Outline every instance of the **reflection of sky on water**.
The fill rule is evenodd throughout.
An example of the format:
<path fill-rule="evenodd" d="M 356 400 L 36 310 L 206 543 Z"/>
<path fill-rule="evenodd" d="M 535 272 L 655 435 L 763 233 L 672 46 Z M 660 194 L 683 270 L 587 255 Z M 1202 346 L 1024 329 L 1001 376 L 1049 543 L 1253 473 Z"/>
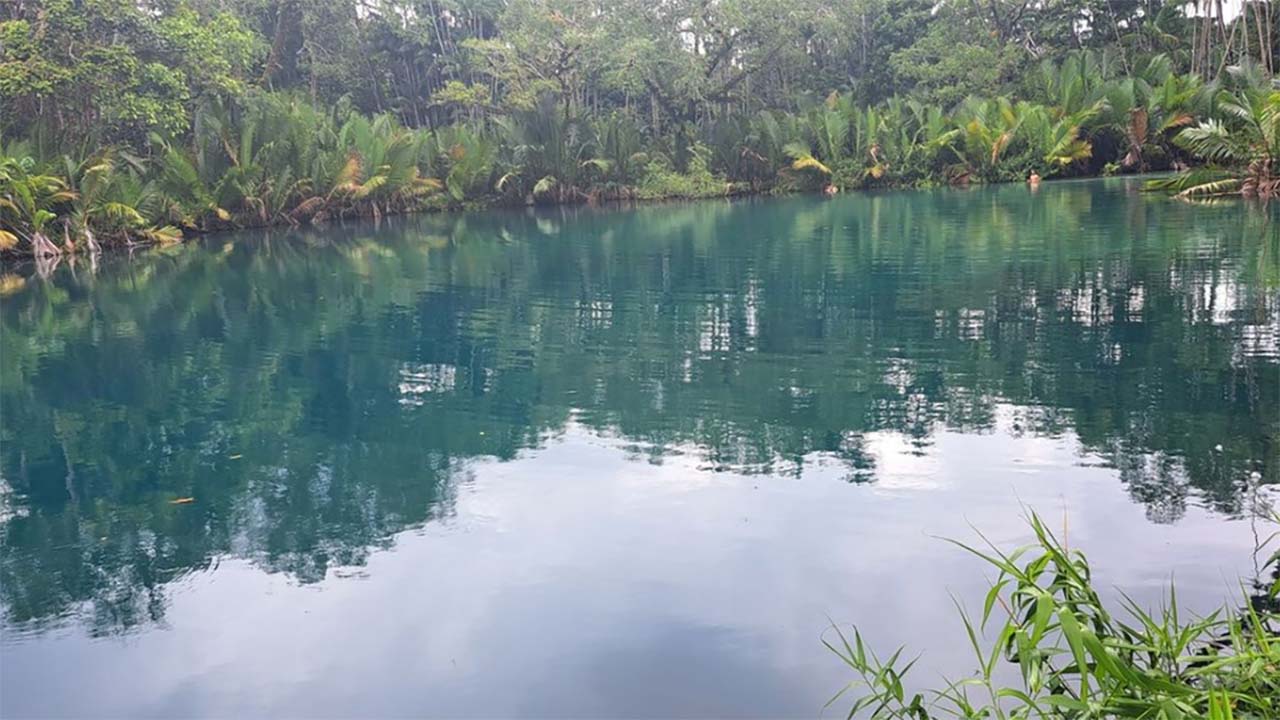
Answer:
<path fill-rule="evenodd" d="M 971 523 L 1000 545 L 1026 541 L 1026 527 L 1016 522 L 1020 501 L 1041 510 L 1056 525 L 1067 510 L 1069 543 L 1092 550 L 1101 587 L 1117 582 L 1142 601 L 1156 602 L 1170 574 L 1178 577 L 1182 602 L 1203 609 L 1231 595 L 1235 578 L 1248 574 L 1252 537 L 1246 521 L 1226 522 L 1194 507 L 1175 526 L 1149 523 L 1110 470 L 1081 454 L 1074 438 L 1016 437 L 1003 429 L 979 436 L 942 431 L 924 451 L 889 433 L 868 439 L 879 482 L 849 486 L 838 464 L 814 461 L 801 478 L 783 482 L 697 468 L 696 453 L 668 456 L 658 465 L 631 460 L 625 444 L 571 424 L 560 437 L 509 462 L 474 460 L 450 516 L 396 536 L 392 550 L 376 553 L 359 569 L 331 571 L 321 583 L 302 585 L 230 557 L 173 584 L 163 630 L 92 641 L 65 629 L 34 643 L 10 636 L 3 648 L 4 715 L 77 714 L 85 696 L 106 716 L 139 716 L 368 715 L 562 716 L 617 715 L 811 716 L 847 679 L 841 664 L 818 644 L 826 618 L 861 624 L 875 643 L 927 648 L 920 676 L 968 667 L 958 634 L 938 630 L 957 626 L 948 591 L 974 605 L 984 591 L 978 563 L 934 536 L 972 539 Z"/>
<path fill-rule="evenodd" d="M 968 668 L 947 591 L 976 601 L 984 587 L 977 565 L 935 536 L 972 539 L 970 522 L 1003 545 L 1026 540 L 1020 502 L 1039 508 L 1055 525 L 1067 509 L 1070 542 L 1090 548 L 1101 578 L 1153 603 L 1164 580 L 1176 572 L 1183 599 L 1204 608 L 1231 594 L 1250 561 L 1249 486 L 1280 483 L 1280 366 L 1280 207 L 1192 206 L 1138 193 L 1132 180 L 1052 183 L 1032 195 L 1023 186 L 655 206 L 618 211 L 585 208 L 417 217 L 194 244 L 30 278 L 0 304 L 0 612 L 0 714 L 233 715 L 810 715 L 849 678 L 817 640 L 827 617 L 863 623 L 879 646 L 927 649 L 925 670 Z"/>

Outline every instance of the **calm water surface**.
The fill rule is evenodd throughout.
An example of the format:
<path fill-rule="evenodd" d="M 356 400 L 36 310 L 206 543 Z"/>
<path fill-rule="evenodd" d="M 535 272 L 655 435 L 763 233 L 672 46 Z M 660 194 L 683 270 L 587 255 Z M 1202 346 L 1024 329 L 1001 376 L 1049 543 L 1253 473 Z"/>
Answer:
<path fill-rule="evenodd" d="M 1101 582 L 1153 603 L 1172 574 L 1186 603 L 1207 609 L 1253 573 L 1251 509 L 1280 475 L 1280 213 L 1237 205 L 1194 206 L 1139 194 L 1130 180 L 1016 187 L 657 206 L 615 211 L 583 209 L 417 217 L 289 233 L 225 235 L 131 259 L 117 257 L 0 283 L 0 443 L 0 712 L 3 716 L 815 716 L 849 677 L 818 640 L 829 619 L 860 623 L 878 646 L 923 649 L 922 680 L 970 668 L 948 592 L 980 604 L 982 568 L 935 536 L 972 538 L 972 524 L 1003 544 L 1027 540 L 1020 504 L 1066 520 L 1070 543 L 1091 550 Z"/>

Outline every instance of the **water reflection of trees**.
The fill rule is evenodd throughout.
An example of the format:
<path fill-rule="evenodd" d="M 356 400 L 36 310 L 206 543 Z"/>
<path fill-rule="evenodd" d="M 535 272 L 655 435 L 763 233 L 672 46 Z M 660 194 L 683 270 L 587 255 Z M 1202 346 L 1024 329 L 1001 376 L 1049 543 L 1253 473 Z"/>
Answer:
<path fill-rule="evenodd" d="M 851 480 L 875 479 L 864 436 L 877 430 L 903 433 L 925 451 L 936 430 L 989 431 L 1002 405 L 1015 407 L 1014 432 L 1053 436 L 1069 431 L 1108 462 L 1155 521 L 1175 521 L 1193 494 L 1225 513 L 1239 512 L 1242 482 L 1280 480 L 1275 440 L 1280 429 L 1280 240 L 1266 213 L 1234 206 L 1194 207 L 1080 184 L 1029 195 L 1022 188 L 762 202 L 750 209 L 722 204 L 650 207 L 616 214 L 590 210 L 419 218 L 226 245 L 214 236 L 206 249 L 186 247 L 30 282 L 2 302 L 3 382 L 0 596 L 9 622 L 38 626 L 86 611 L 98 632 L 110 632 L 163 617 L 165 583 L 228 553 L 309 582 L 336 566 L 357 564 L 401 530 L 447 514 L 470 457 L 510 458 L 573 421 L 629 440 L 638 456 L 657 463 L 673 448 L 700 453 L 706 468 L 797 475 L 818 456 L 845 463 Z"/>

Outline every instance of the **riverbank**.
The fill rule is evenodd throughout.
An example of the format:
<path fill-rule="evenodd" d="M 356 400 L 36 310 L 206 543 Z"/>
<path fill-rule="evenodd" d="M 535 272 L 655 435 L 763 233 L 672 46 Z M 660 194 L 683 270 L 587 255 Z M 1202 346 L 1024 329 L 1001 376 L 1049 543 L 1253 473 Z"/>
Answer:
<path fill-rule="evenodd" d="M 1268 198 L 1280 192 L 1272 158 L 1280 155 L 1280 92 L 1246 87 L 1220 100 L 1224 106 L 1254 110 L 1259 119 L 1232 137 L 1220 122 L 1187 128 L 1191 116 L 1152 140 L 1151 163 L 1134 147 L 1117 163 L 1093 152 L 1115 128 L 1106 124 L 1089 131 L 1076 124 L 1063 137 L 1076 139 L 1068 156 L 1058 144 L 1046 151 L 1042 139 L 1024 128 L 1042 120 L 1048 108 L 1000 100 L 971 102 L 943 125 L 950 128 L 930 141 L 906 140 L 892 153 L 877 141 L 852 154 L 845 137 L 875 110 L 842 109 L 837 97 L 811 118 L 809 127 L 840 128 L 840 143 L 790 141 L 765 157 L 751 148 L 760 142 L 752 134 L 730 144 L 728 155 L 751 159 L 750 167 L 735 165 L 714 149 L 696 140 L 673 156 L 643 151 L 638 128 L 617 119 L 577 146 L 572 160 L 544 159 L 534 164 L 528 145 L 514 145 L 514 157 L 503 159 L 504 143 L 484 130 L 457 126 L 432 130 L 403 128 L 390 115 L 331 117 L 285 96 L 260 95 L 239 120 L 240 129 L 179 147 L 154 137 L 146 157 L 115 149 L 100 150 L 78 164 L 63 154 L 61 166 L 36 160 L 31 143 L 6 144 L 0 164 L 0 256 L 50 258 L 120 247 L 176 243 L 188 235 L 256 227 L 318 225 L 335 219 L 504 207 L 688 200 L 733 196 L 1022 182 L 1038 185 L 1042 177 L 1083 178 L 1178 168 L 1178 175 L 1149 184 L 1150 189 L 1191 197 L 1234 195 Z M 981 142 L 972 136 L 983 114 L 997 114 L 1012 126 Z M 279 135 L 267 139 L 258 127 L 279 128 Z M 902 116 L 903 129 L 923 120 Z M 619 132 L 633 138 L 621 150 Z M 315 132 L 332 141 L 315 142 Z"/>
<path fill-rule="evenodd" d="M 549 202 L 530 201 L 517 204 L 497 197 L 460 203 L 427 203 L 411 208 L 377 208 L 369 205 L 360 211 L 312 218 L 302 221 L 286 217 L 273 222 L 237 224 L 225 224 L 211 229 L 189 228 L 173 231 L 118 234 L 104 238 L 94 235 L 91 243 L 75 244 L 66 234 L 61 245 L 50 240 L 39 253 L 33 245 L 7 244 L 0 248 L 0 262 L 25 261 L 107 251 L 126 251 L 178 243 L 194 238 L 252 229 L 313 227 L 354 219 L 374 219 L 404 215 L 445 213 L 462 214 L 504 209 L 568 206 L 596 206 L 601 207 L 690 202 L 718 198 L 773 197 L 804 192 L 795 190 L 757 189 L 729 184 L 720 192 L 648 196 L 633 192 L 599 191 Z M 1 225 L 0 232 L 7 232 Z"/>
<path fill-rule="evenodd" d="M 842 193 L 866 191 L 873 188 L 840 190 L 831 185 L 815 188 L 803 188 L 792 185 L 754 186 L 744 183 L 704 181 L 694 187 L 664 194 L 651 188 L 646 193 L 637 188 L 596 188 L 553 200 L 528 198 L 520 202 L 498 196 L 458 202 L 442 194 L 434 194 L 415 207 L 365 205 L 336 215 L 318 212 L 305 220 L 290 213 L 265 222 L 224 223 L 208 228 L 191 227 L 161 231 L 115 234 L 106 237 L 91 235 L 93 242 L 77 243 L 70 240 L 69 230 L 65 232 L 62 245 L 51 241 L 44 252 L 36 253 L 32 245 L 11 244 L 0 247 L 0 262 L 27 262 L 40 258 L 51 258 L 106 251 L 127 251 L 182 242 L 193 238 L 251 229 L 319 226 L 351 219 L 375 219 L 385 216 L 446 213 L 461 214 L 503 209 L 586 206 L 601 207 L 618 207 L 687 202 L 721 198 L 776 197 L 806 194 L 832 196 Z M 878 186 L 875 190 L 908 190 L 937 186 L 932 184 Z M 1100 175 L 1071 178 L 1077 180 L 1101 179 Z M 947 185 L 951 187 L 968 187 L 968 182 Z"/>
<path fill-rule="evenodd" d="M 652 201 L 744 195 L 1020 182 L 1030 178 L 1078 178 L 1199 167 L 1185 172 L 1162 189 L 1191 196 L 1234 194 L 1268 197 L 1280 189 L 1270 158 L 1279 155 L 1280 95 L 1261 80 L 1247 79 L 1224 91 L 1163 67 L 1141 81 L 1181 90 L 1176 108 L 1162 95 L 1121 102 L 1119 97 L 1041 103 L 1004 97 L 970 98 L 948 112 L 909 101 L 862 108 L 838 93 L 798 111 L 766 111 L 662 135 L 630 114 L 588 119 L 545 106 L 479 122 L 428 129 L 404 126 L 393 114 L 364 115 L 350 108 L 320 109 L 295 94 L 257 91 L 228 104 L 203 107 L 186 132 L 168 137 L 154 132 L 136 146 L 114 145 L 84 153 L 32 141 L 5 143 L 0 158 L 0 253 L 49 258 L 119 246 L 172 243 L 192 234 L 250 227 L 316 225 L 337 218 L 506 206 L 574 204 L 609 200 Z M 1155 112 L 1168 116 L 1155 132 L 1131 123 Z M 1098 78 L 1117 93 L 1139 78 Z M 1066 61 L 1060 72 L 1075 72 Z"/>

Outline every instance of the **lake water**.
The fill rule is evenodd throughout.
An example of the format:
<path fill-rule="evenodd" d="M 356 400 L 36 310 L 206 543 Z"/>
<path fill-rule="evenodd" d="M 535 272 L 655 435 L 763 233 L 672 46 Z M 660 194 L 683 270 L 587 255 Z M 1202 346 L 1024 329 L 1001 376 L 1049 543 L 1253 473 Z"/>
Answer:
<path fill-rule="evenodd" d="M 858 623 L 877 647 L 922 650 L 921 682 L 972 668 L 949 592 L 980 608 L 985 569 L 938 536 L 972 540 L 977 527 L 1001 545 L 1027 541 L 1022 506 L 1035 508 L 1092 555 L 1100 583 L 1154 603 L 1172 575 L 1186 604 L 1205 610 L 1236 594 L 1254 569 L 1252 509 L 1280 479 L 1280 212 L 1231 203 L 1201 207 L 1142 194 L 1132 180 L 1006 187 L 646 206 L 632 210 L 567 209 L 410 217 L 288 232 L 220 235 L 161 251 L 59 267 L 43 278 L 12 268 L 0 284 L 0 443 L 0 713 L 6 717 L 815 716 L 850 676 L 819 640 L 829 622 Z"/>

